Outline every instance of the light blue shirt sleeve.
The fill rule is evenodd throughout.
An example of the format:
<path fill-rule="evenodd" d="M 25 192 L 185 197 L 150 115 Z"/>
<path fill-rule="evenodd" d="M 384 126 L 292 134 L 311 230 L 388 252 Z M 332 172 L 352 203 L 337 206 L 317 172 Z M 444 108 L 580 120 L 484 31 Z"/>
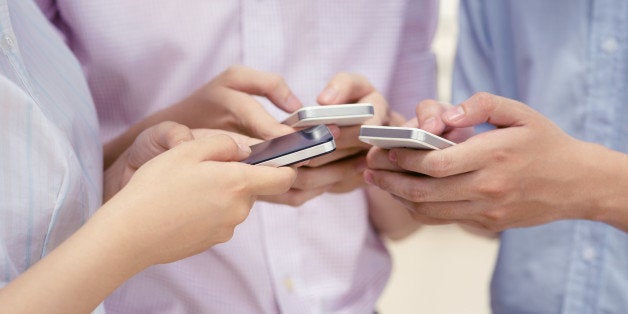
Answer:
<path fill-rule="evenodd" d="M 102 147 L 99 140 L 96 112 L 79 64 L 39 10 L 31 0 L 0 0 L 0 288 L 6 285 L 50 252 L 79 228 L 102 203 Z M 103 313 L 102 304 L 93 313 Z"/>
<path fill-rule="evenodd" d="M 530 105 L 556 123 L 572 136 L 586 141 L 595 142 L 624 153 L 628 152 L 628 41 L 628 0 L 556 0 L 496 1 L 462 0 L 459 21 L 460 34 L 453 83 L 453 100 L 457 104 L 478 91 L 485 91 L 516 99 Z M 561 221 L 541 226 L 508 230 L 502 233 L 499 254 L 491 285 L 491 305 L 494 313 L 628 313 L 628 234 L 605 224 L 588 221 Z"/>

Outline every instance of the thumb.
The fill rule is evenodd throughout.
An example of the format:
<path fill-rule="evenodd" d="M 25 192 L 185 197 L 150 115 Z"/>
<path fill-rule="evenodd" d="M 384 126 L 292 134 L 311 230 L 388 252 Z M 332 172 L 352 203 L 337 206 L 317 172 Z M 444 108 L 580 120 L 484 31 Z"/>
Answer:
<path fill-rule="evenodd" d="M 536 115 L 535 111 L 526 105 L 514 100 L 494 95 L 489 93 L 481 92 L 474 95 L 457 106 L 446 111 L 442 115 L 442 119 L 447 125 L 459 128 L 464 127 L 469 127 L 484 123 L 488 123 L 498 127 L 508 127 L 525 125 L 530 118 Z"/>
<path fill-rule="evenodd" d="M 128 165 L 136 169 L 151 159 L 183 142 L 192 140 L 193 136 L 191 130 L 184 125 L 173 122 L 162 122 L 143 131 L 136 139 L 129 149 L 128 154 Z"/>
<path fill-rule="evenodd" d="M 227 135 L 221 134 L 219 135 L 197 139 L 182 144 L 173 149 L 193 159 L 197 161 L 240 161 L 248 157 L 251 151 L 249 147 L 245 145 L 238 145 L 234 139 Z"/>

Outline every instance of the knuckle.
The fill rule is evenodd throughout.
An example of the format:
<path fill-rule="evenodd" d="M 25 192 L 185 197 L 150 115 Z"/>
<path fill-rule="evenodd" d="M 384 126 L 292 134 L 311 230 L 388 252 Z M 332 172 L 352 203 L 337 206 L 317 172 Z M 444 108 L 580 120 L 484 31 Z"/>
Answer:
<path fill-rule="evenodd" d="M 336 74 L 334 78 L 334 81 L 338 81 L 343 82 L 351 81 L 352 76 L 353 75 L 348 72 L 340 72 Z"/>
<path fill-rule="evenodd" d="M 505 211 L 500 208 L 496 207 L 495 208 L 491 208 L 485 211 L 482 216 L 484 217 L 486 221 L 490 223 L 489 225 L 495 225 L 495 223 L 500 222 L 504 219 Z"/>
<path fill-rule="evenodd" d="M 472 224 L 470 225 L 475 226 L 481 230 L 485 230 L 492 233 L 498 232 L 503 230 L 503 228 L 498 227 L 496 224 L 489 220 L 483 219 L 485 220 L 479 219 L 474 221 L 470 223 Z"/>
<path fill-rule="evenodd" d="M 438 102 L 436 100 L 430 99 L 426 99 L 421 101 L 420 101 L 417 107 L 415 108 L 418 110 L 428 110 L 434 107 L 438 106 Z"/>
<path fill-rule="evenodd" d="M 393 184 L 388 180 L 384 177 L 380 177 L 375 174 L 373 176 L 373 183 L 379 187 L 383 190 L 387 191 L 391 191 L 394 187 L 394 184 Z"/>
<path fill-rule="evenodd" d="M 280 89 L 286 85 L 284 78 L 278 74 L 274 73 L 268 73 L 267 77 L 265 81 L 265 90 L 267 94 L 269 94 L 274 92 Z"/>
<path fill-rule="evenodd" d="M 265 140 L 269 140 L 277 136 L 276 135 L 273 130 L 254 123 L 253 121 L 248 121 L 244 119 L 239 119 L 239 127 L 240 133 L 249 136 Z"/>
<path fill-rule="evenodd" d="M 470 98 L 472 99 L 478 104 L 480 108 L 486 110 L 493 107 L 495 99 L 494 95 L 491 94 L 487 92 L 477 92 Z"/>
<path fill-rule="evenodd" d="M 355 80 L 361 82 L 368 83 L 369 87 L 370 85 L 368 78 L 364 75 L 357 73 L 350 73 L 349 76 Z"/>
<path fill-rule="evenodd" d="M 310 175 L 310 172 L 305 169 L 304 170 L 300 170 L 297 176 L 297 178 L 293 185 L 293 187 L 303 190 L 311 189 L 314 185 L 314 176 Z"/>
<path fill-rule="evenodd" d="M 183 141 L 189 137 L 188 135 L 191 135 L 190 130 L 187 126 L 173 122 L 166 125 L 167 129 L 165 133 L 165 137 L 166 143 L 168 147 L 166 148 L 171 148 Z"/>
<path fill-rule="evenodd" d="M 506 149 L 504 148 L 505 149 L 501 149 L 493 150 L 490 157 L 493 163 L 508 163 L 512 161 L 514 156 L 514 154 L 513 154 Z"/>
<path fill-rule="evenodd" d="M 480 195 L 486 198 L 491 199 L 501 199 L 505 197 L 508 191 L 507 184 L 503 179 L 495 179 L 487 180 L 477 185 L 477 190 Z"/>
<path fill-rule="evenodd" d="M 285 198 L 285 204 L 290 206 L 297 207 L 302 206 L 308 200 L 305 196 L 300 193 L 296 193 L 296 194 L 289 195 L 289 196 Z"/>
<path fill-rule="evenodd" d="M 242 67 L 243 66 L 237 65 L 230 65 L 222 74 L 222 76 L 226 79 L 230 79 L 237 76 L 240 71 L 241 71 Z"/>
<path fill-rule="evenodd" d="M 454 162 L 452 158 L 448 155 L 442 154 L 436 154 L 435 157 L 425 159 L 426 164 L 425 173 L 426 174 L 432 177 L 441 178 L 446 176 L 450 174 L 454 166 Z"/>
<path fill-rule="evenodd" d="M 410 200 L 414 202 L 418 202 L 417 206 L 422 202 L 426 200 L 429 194 L 426 190 L 422 189 L 421 185 L 417 184 L 407 188 L 406 193 L 406 194 Z"/>
<path fill-rule="evenodd" d="M 491 102 L 493 98 L 493 95 L 487 92 L 481 91 L 482 92 L 477 92 L 471 96 L 473 97 L 471 98 L 478 100 L 476 101 Z"/>
<path fill-rule="evenodd" d="M 431 216 L 431 208 L 428 203 L 416 202 L 405 202 L 405 207 L 410 210 L 412 216 L 416 218 L 419 217 L 423 219 L 433 218 Z"/>
<path fill-rule="evenodd" d="M 497 207 L 496 208 L 492 208 L 485 211 L 482 215 L 483 221 L 481 224 L 487 229 L 493 232 L 498 232 L 504 230 L 506 222 L 507 216 L 507 210 Z"/>
<path fill-rule="evenodd" d="M 233 209 L 233 214 L 231 222 L 230 220 L 230 225 L 234 228 L 245 220 L 248 216 L 249 215 L 251 206 L 239 206 Z M 250 201 L 249 204 L 253 205 Z"/>
<path fill-rule="evenodd" d="M 229 241 L 233 236 L 235 230 L 234 227 L 225 227 L 227 228 L 222 228 L 219 232 L 217 236 L 217 239 L 218 243 L 223 243 Z"/>

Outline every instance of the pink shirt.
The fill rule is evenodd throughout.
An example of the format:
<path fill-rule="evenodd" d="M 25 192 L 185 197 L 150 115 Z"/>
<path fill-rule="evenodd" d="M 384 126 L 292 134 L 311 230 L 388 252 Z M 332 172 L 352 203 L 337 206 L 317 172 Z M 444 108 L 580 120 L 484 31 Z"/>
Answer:
<path fill-rule="evenodd" d="M 334 1 L 282 1 L 272 0 L 214 1 L 116 0 L 100 1 L 62 0 L 37 0 L 47 14 L 65 34 L 68 42 L 83 64 L 99 113 L 103 140 L 111 139 L 144 116 L 178 101 L 231 65 L 240 64 L 281 74 L 303 103 L 312 104 L 329 79 L 338 71 L 356 72 L 367 76 L 375 86 L 387 96 L 393 108 L 411 117 L 417 101 L 435 94 L 435 64 L 430 44 L 435 27 L 437 1 L 380 1 L 370 0 Z M 361 189 L 345 194 L 325 194 L 298 208 L 258 202 L 245 222 L 238 226 L 232 240 L 196 256 L 175 263 L 153 267 L 136 276 L 115 292 L 106 303 L 108 312 L 145 313 L 367 313 L 372 312 L 389 276 L 390 262 L 386 249 L 370 225 L 366 200 Z M 267 110 L 280 120 L 288 115 L 265 102 Z"/>

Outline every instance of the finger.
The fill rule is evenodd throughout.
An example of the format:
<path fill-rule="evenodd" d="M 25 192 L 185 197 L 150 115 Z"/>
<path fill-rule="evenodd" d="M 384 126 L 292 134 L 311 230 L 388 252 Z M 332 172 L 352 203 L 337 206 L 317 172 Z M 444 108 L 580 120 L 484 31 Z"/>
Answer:
<path fill-rule="evenodd" d="M 368 150 L 372 146 L 359 140 L 360 126 L 356 126 L 338 127 L 336 125 L 337 131 L 333 133 L 335 144 L 336 142 L 336 150 L 339 151 L 346 149 Z M 330 125 L 331 127 L 335 125 Z"/>
<path fill-rule="evenodd" d="M 471 199 L 471 193 L 465 184 L 469 181 L 464 178 L 449 177 L 441 179 L 437 179 L 425 176 L 418 176 L 406 173 L 366 169 L 364 172 L 364 178 L 367 183 L 372 184 L 389 193 L 410 201 L 419 203 L 428 202 L 463 201 Z"/>
<path fill-rule="evenodd" d="M 192 141 L 186 142 L 179 145 L 172 150 L 178 153 L 186 155 L 189 158 L 196 161 L 240 161 L 247 157 L 250 153 L 250 148 L 247 146 L 241 147 L 230 137 L 223 134 L 214 136 L 196 139 Z"/>
<path fill-rule="evenodd" d="M 396 126 L 398 127 L 403 125 L 408 122 L 406 118 L 403 115 L 396 111 L 392 110 L 390 112 L 390 118 L 389 125 L 392 126 Z"/>
<path fill-rule="evenodd" d="M 491 151 L 496 143 L 480 140 L 487 136 L 479 135 L 478 136 L 460 144 L 441 150 L 417 150 L 401 148 L 395 148 L 390 150 L 388 154 L 389 159 L 399 167 L 406 170 L 427 175 L 432 177 L 441 178 L 479 170 L 486 165 L 488 160 L 498 157 L 492 157 Z"/>
<path fill-rule="evenodd" d="M 233 122 L 237 124 L 236 130 L 249 136 L 267 140 L 283 135 L 294 132 L 294 129 L 281 123 L 267 112 L 261 104 L 248 94 L 241 92 L 235 92 L 232 90 L 225 90 L 223 98 L 227 103 L 240 104 L 242 105 L 232 107 L 234 119 Z"/>
<path fill-rule="evenodd" d="M 372 147 L 369 151 L 366 157 L 367 167 L 374 170 L 384 170 L 402 172 L 406 170 L 398 166 L 396 162 L 392 162 L 389 158 L 389 151 L 376 147 Z"/>
<path fill-rule="evenodd" d="M 453 108 L 453 105 L 435 101 L 436 100 L 425 100 L 417 106 L 416 111 L 420 128 L 434 134 L 442 136 L 454 142 L 461 142 L 474 135 L 474 131 L 473 127 L 451 127 L 446 125 L 442 118 L 443 113 L 449 109 Z"/>
<path fill-rule="evenodd" d="M 466 140 L 473 136 L 475 133 L 474 127 L 470 127 L 458 128 L 447 127 L 444 132 L 441 136 L 453 142 L 458 143 L 464 142 Z"/>
<path fill-rule="evenodd" d="M 418 214 L 413 210 L 414 203 L 408 202 L 408 201 L 393 195 L 392 197 L 401 204 L 407 209 L 409 214 L 411 215 L 412 219 L 426 225 L 442 225 L 456 223 L 456 221 L 444 219 L 439 219 L 423 215 Z"/>
<path fill-rule="evenodd" d="M 418 120 L 419 119 L 415 117 L 405 122 L 402 126 L 403 127 L 408 127 L 419 128 Z"/>
<path fill-rule="evenodd" d="M 316 197 L 325 193 L 328 187 L 322 187 L 317 189 L 305 190 L 291 189 L 285 193 L 277 195 L 267 196 L 260 197 L 259 199 L 265 201 L 278 204 L 283 204 L 293 206 L 300 206 L 312 199 Z"/>
<path fill-rule="evenodd" d="M 369 125 L 390 125 L 390 119 L 391 121 L 390 113 L 390 109 L 388 103 L 381 93 L 374 91 L 364 96 L 359 101 L 373 104 L 374 108 L 374 116 L 370 119 L 364 122 L 364 124 Z"/>
<path fill-rule="evenodd" d="M 339 150 L 337 149 L 332 153 L 317 157 L 310 160 L 309 161 L 306 166 L 313 168 L 320 167 L 349 157 L 353 158 L 354 157 L 359 157 L 355 155 L 365 155 L 367 150 L 360 148 L 350 148 L 348 149 Z"/>
<path fill-rule="evenodd" d="M 260 71 L 244 66 L 237 65 L 231 67 L 221 74 L 221 80 L 224 80 L 227 86 L 233 89 L 247 93 L 265 97 L 275 104 L 279 108 L 287 112 L 292 112 L 302 107 L 301 103 L 288 86 L 285 81 L 280 75 L 272 73 Z"/>
<path fill-rule="evenodd" d="M 406 200 L 402 198 L 394 197 L 408 209 L 413 217 L 427 217 L 434 220 L 459 223 L 463 223 L 484 229 L 487 229 L 485 220 L 481 218 L 477 213 L 478 211 L 472 203 L 462 201 L 454 202 L 431 202 L 417 203 Z"/>
<path fill-rule="evenodd" d="M 128 165 L 136 169 L 151 159 L 183 142 L 193 140 L 192 131 L 184 125 L 169 121 L 160 123 L 145 130 L 137 137 L 133 145 L 130 146 L 128 154 Z"/>
<path fill-rule="evenodd" d="M 244 164 L 237 164 L 238 167 L 242 167 L 247 189 L 252 195 L 274 195 L 284 193 L 290 189 L 297 177 L 297 171 L 290 167 L 278 167 L 256 166 Z"/>
<path fill-rule="evenodd" d="M 442 134 L 446 128 L 446 124 L 442 121 L 441 116 L 445 111 L 454 106 L 442 103 L 435 100 L 424 100 L 415 108 L 416 114 L 418 121 L 419 127 L 424 130 L 437 135 Z"/>
<path fill-rule="evenodd" d="M 496 235 L 493 232 L 489 233 L 486 223 L 469 219 L 456 219 L 450 218 L 459 215 L 452 215 L 451 212 L 461 211 L 463 210 L 468 212 L 470 207 L 466 202 L 448 202 L 426 203 L 418 203 L 407 200 L 395 195 L 391 195 L 394 199 L 402 204 L 408 211 L 414 220 L 427 225 L 439 225 L 455 223 L 468 228 L 474 228 L 474 233 L 479 235 L 488 236 L 494 237 Z M 461 214 L 466 218 L 470 215 Z"/>
<path fill-rule="evenodd" d="M 256 138 L 252 138 L 245 135 L 233 132 L 223 130 L 219 129 L 192 129 L 192 133 L 194 138 L 198 138 L 209 137 L 221 134 L 227 135 L 233 139 L 240 147 L 246 146 L 250 146 L 261 142 L 262 140 Z"/>
<path fill-rule="evenodd" d="M 303 190 L 314 189 L 332 185 L 332 184 L 343 181 L 345 178 L 360 172 L 364 169 L 360 168 L 362 159 L 356 158 L 350 158 L 352 159 L 343 160 L 315 168 L 305 167 L 299 168 L 299 174 L 293 185 L 293 188 Z"/>
<path fill-rule="evenodd" d="M 335 75 L 330 81 L 325 88 L 319 95 L 317 99 L 318 103 L 322 105 L 349 103 L 353 103 L 359 100 L 375 90 L 375 89 L 371 84 L 366 77 L 358 74 L 341 72 Z"/>
<path fill-rule="evenodd" d="M 371 146 L 363 142 L 358 139 L 360 132 L 360 126 L 348 126 L 346 127 L 341 127 L 338 133 L 334 138 L 336 145 L 336 149 L 341 149 L 357 147 L 368 148 Z"/>
<path fill-rule="evenodd" d="M 351 174 L 344 178 L 343 181 L 335 183 L 327 190 L 330 193 L 346 193 L 354 190 L 360 187 L 365 186 L 365 184 L 362 173 Z"/>
<path fill-rule="evenodd" d="M 442 117 L 446 124 L 456 127 L 467 127 L 476 125 L 487 122 L 498 127 L 520 126 L 525 124 L 532 117 L 538 115 L 533 109 L 517 101 L 483 92 L 474 95 L 456 107 L 450 109 L 443 113 Z"/>

